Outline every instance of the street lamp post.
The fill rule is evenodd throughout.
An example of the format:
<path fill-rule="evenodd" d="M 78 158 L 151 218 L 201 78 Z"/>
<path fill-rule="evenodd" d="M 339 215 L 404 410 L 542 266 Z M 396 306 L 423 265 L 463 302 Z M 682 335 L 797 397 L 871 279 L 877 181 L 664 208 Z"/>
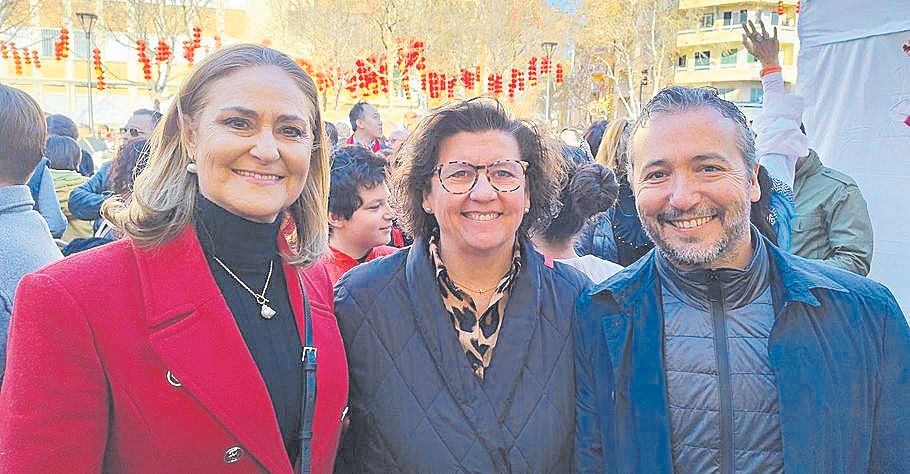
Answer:
<path fill-rule="evenodd" d="M 541 44 L 544 51 L 548 67 L 547 76 L 547 85 L 545 103 L 545 119 L 548 127 L 550 124 L 550 114 L 551 93 L 550 89 L 552 65 L 550 63 L 551 57 L 558 43 L 549 41 Z"/>
<path fill-rule="evenodd" d="M 91 36 L 93 27 L 98 18 L 96 14 L 85 12 L 78 12 L 76 15 L 80 22 L 82 27 L 85 32 L 86 40 L 86 58 L 85 56 L 87 75 L 87 94 L 88 104 L 89 126 L 92 134 L 95 129 L 94 124 L 92 96 L 92 83 L 91 64 L 90 60 L 91 56 L 92 43 Z"/>

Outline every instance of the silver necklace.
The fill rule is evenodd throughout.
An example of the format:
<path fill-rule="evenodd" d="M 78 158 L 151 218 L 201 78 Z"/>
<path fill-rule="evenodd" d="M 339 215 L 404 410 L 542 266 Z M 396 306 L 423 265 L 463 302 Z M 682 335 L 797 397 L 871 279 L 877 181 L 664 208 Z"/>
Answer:
<path fill-rule="evenodd" d="M 263 289 L 260 293 L 256 293 L 250 288 L 239 278 L 217 257 L 213 256 L 214 260 L 232 277 L 247 291 L 255 298 L 257 303 L 261 306 L 260 314 L 263 319 L 270 320 L 278 313 L 267 304 L 271 301 L 264 296 L 269 284 L 273 269 L 273 261 L 270 261 L 268 273 Z"/>

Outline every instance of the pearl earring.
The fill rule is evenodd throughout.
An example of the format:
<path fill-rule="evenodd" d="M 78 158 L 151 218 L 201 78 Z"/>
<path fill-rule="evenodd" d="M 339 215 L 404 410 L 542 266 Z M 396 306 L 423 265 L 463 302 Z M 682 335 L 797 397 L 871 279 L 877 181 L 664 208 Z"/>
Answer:
<path fill-rule="evenodd" d="M 196 174 L 197 172 L 197 167 L 196 163 L 191 161 L 192 162 L 187 163 L 186 167 L 186 171 L 191 174 Z"/>
<path fill-rule="evenodd" d="M 427 208 L 424 208 L 424 211 L 428 214 L 432 214 L 432 209 L 429 208 L 429 207 L 425 207 Z"/>
<path fill-rule="evenodd" d="M 525 215 L 526 214 L 528 213 L 530 209 L 529 208 L 525 208 L 524 211 Z"/>

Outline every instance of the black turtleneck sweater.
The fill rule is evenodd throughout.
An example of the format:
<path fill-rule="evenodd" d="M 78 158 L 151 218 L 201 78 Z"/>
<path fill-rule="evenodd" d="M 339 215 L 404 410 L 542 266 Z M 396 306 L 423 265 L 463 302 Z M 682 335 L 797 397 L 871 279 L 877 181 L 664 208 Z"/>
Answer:
<path fill-rule="evenodd" d="M 298 453 L 297 431 L 300 424 L 302 371 L 300 362 L 301 342 L 289 299 L 282 260 L 277 247 L 280 220 L 267 224 L 253 222 L 234 215 L 198 194 L 196 204 L 195 228 L 213 276 L 230 309 L 269 392 L 288 455 L 293 465 Z M 260 314 L 261 307 L 250 293 L 245 289 L 214 260 L 216 256 L 251 289 L 258 293 L 263 289 L 271 261 L 273 267 L 271 278 L 265 297 L 270 300 L 269 305 L 278 313 L 270 320 L 263 319 Z"/>

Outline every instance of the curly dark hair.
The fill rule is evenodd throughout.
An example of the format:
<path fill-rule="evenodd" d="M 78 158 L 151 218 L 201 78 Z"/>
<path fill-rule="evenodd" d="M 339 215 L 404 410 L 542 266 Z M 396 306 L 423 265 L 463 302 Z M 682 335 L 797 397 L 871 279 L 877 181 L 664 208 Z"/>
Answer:
<path fill-rule="evenodd" d="M 612 170 L 588 158 L 582 149 L 567 145 L 563 147 L 562 154 L 568 165 L 568 181 L 560 193 L 559 200 L 562 206 L 552 218 L 550 225 L 538 235 L 541 239 L 551 243 L 560 243 L 575 236 L 591 217 L 612 207 L 618 197 L 619 186 Z"/>
<path fill-rule="evenodd" d="M 387 163 L 385 159 L 365 148 L 354 145 L 337 148 L 332 154 L 332 162 L 329 201 L 329 210 L 336 218 L 346 220 L 351 218 L 353 214 L 363 203 L 360 193 L 361 188 L 371 189 L 385 182 L 387 178 Z"/>
<path fill-rule="evenodd" d="M 525 174 L 530 198 L 530 207 L 518 230 L 518 238 L 527 238 L 531 231 L 541 231 L 547 227 L 553 211 L 558 205 L 558 197 L 565 175 L 564 163 L 554 145 L 544 139 L 533 124 L 510 118 L 500 102 L 488 98 L 475 98 L 456 102 L 435 110 L 421 122 L 399 152 L 400 164 L 393 173 L 391 187 L 400 225 L 416 239 L 427 239 L 439 226 L 434 216 L 424 212 L 422 205 L 424 195 L 430 191 L 439 157 L 439 152 L 443 141 L 461 132 L 476 133 L 494 130 L 502 131 L 513 136 L 518 143 L 521 159 L 530 163 Z"/>
<path fill-rule="evenodd" d="M 131 192 L 135 177 L 145 168 L 150 150 L 148 146 L 148 139 L 144 138 L 137 138 L 131 140 L 126 143 L 119 149 L 118 154 L 111 164 L 111 171 L 107 185 L 107 191 L 117 195 L 126 195 Z"/>

